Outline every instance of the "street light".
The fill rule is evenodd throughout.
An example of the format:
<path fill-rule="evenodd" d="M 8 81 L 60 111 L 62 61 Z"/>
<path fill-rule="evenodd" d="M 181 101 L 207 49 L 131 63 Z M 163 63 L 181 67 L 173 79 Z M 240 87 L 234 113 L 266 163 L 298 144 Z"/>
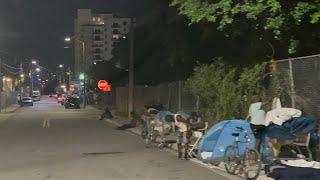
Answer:
<path fill-rule="evenodd" d="M 34 60 L 33 59 L 32 64 L 36 65 L 37 63 L 38 62 Z"/>
<path fill-rule="evenodd" d="M 20 74 L 20 77 L 23 78 L 26 76 L 24 74 Z"/>
<path fill-rule="evenodd" d="M 87 68 L 87 63 L 86 59 L 85 55 L 86 57 L 85 50 L 86 52 L 85 47 L 85 43 L 84 41 L 79 39 L 75 36 L 70 37 L 68 36 L 64 38 L 64 40 L 66 43 L 70 43 L 71 41 L 75 41 L 81 43 L 82 53 L 82 60 L 84 64 L 81 66 L 85 66 L 83 67 Z"/>
<path fill-rule="evenodd" d="M 36 72 L 40 72 L 41 71 L 40 68 L 36 68 L 36 70 L 35 68 Z"/>
<path fill-rule="evenodd" d="M 65 37 L 64 41 L 66 42 L 70 42 L 71 40 L 71 38 L 69 37 Z"/>
<path fill-rule="evenodd" d="M 60 63 L 59 68 L 63 68 L 64 66 L 65 65 L 61 64 Z"/>
<path fill-rule="evenodd" d="M 86 86 L 85 79 L 85 75 L 86 74 L 82 73 L 79 75 L 79 79 L 83 81 L 83 87 L 84 101 L 83 100 L 84 104 L 84 109 L 86 106 Z"/>

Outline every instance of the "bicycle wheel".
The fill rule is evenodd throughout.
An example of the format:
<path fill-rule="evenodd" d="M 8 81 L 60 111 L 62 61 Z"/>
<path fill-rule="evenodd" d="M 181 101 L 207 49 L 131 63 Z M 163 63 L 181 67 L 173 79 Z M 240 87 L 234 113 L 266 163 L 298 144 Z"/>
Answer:
<path fill-rule="evenodd" d="M 236 172 L 238 165 L 239 159 L 238 152 L 238 148 L 235 146 L 231 145 L 226 148 L 224 155 L 224 162 L 226 171 L 230 174 L 234 175 L 238 174 Z"/>
<path fill-rule="evenodd" d="M 245 154 L 244 157 L 244 172 L 246 179 L 251 180 L 257 179 L 260 173 L 261 169 L 261 164 L 260 155 L 257 150 L 253 149 L 248 149 Z"/>

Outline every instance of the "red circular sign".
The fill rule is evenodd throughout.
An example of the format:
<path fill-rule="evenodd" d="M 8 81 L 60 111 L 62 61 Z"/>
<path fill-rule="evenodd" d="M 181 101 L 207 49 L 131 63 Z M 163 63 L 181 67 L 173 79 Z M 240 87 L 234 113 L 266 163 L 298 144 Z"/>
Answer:
<path fill-rule="evenodd" d="M 100 80 L 98 83 L 98 88 L 102 90 L 103 89 L 108 86 L 108 82 L 105 80 Z"/>
<path fill-rule="evenodd" d="M 106 92 L 110 92 L 111 91 L 111 87 L 106 80 L 100 80 L 98 83 L 98 87 L 101 91 L 102 90 Z"/>

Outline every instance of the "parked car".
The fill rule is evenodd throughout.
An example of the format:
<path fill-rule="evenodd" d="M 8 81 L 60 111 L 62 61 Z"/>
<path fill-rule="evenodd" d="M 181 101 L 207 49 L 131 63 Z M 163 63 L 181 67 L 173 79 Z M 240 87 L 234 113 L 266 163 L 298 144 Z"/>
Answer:
<path fill-rule="evenodd" d="M 23 99 L 22 97 L 21 106 L 26 106 L 24 105 L 29 106 L 33 106 L 33 99 L 30 97 L 24 97 Z"/>
<path fill-rule="evenodd" d="M 72 108 L 79 109 L 80 109 L 80 100 L 79 96 L 78 96 L 72 95 L 74 96 L 68 96 L 65 101 L 64 104 L 65 108 L 68 109 Z"/>

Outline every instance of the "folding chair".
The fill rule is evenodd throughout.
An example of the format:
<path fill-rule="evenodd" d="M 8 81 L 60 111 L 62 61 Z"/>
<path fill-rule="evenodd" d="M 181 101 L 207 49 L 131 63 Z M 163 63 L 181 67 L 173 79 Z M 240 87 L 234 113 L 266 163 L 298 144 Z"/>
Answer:
<path fill-rule="evenodd" d="M 313 160 L 312 153 L 309 147 L 310 140 L 311 134 L 309 133 L 307 134 L 301 134 L 296 136 L 296 138 L 293 143 L 296 147 L 299 153 L 299 154 L 303 155 L 301 148 L 302 147 L 306 148 L 307 152 L 309 157 L 305 159 L 311 160 L 309 161 Z"/>
<path fill-rule="evenodd" d="M 198 131 L 193 131 L 192 133 L 192 137 L 196 138 L 196 140 L 194 144 L 190 145 L 189 144 L 188 156 L 192 158 L 192 157 L 196 157 L 196 153 L 195 150 L 196 150 L 201 139 L 204 135 L 205 134 L 207 129 L 208 129 L 208 122 L 205 122 L 205 127 L 201 129 L 196 130 Z"/>

